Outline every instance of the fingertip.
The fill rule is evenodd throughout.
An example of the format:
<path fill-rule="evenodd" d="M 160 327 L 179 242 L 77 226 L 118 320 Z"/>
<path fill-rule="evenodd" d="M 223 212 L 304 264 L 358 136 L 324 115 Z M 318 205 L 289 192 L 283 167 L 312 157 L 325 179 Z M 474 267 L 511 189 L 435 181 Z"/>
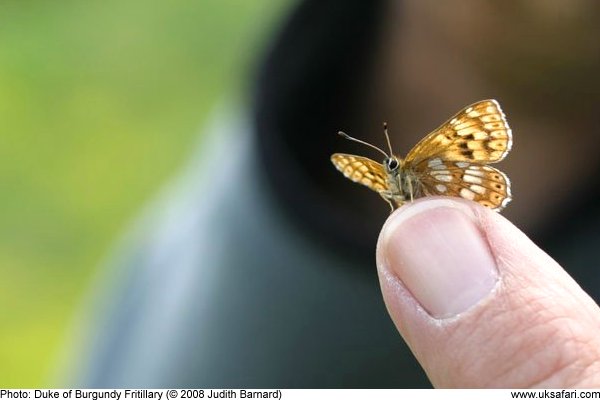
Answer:
<path fill-rule="evenodd" d="M 469 206 L 459 201 L 445 198 L 431 198 L 426 200 L 421 200 L 402 207 L 391 215 L 382 230 L 377 249 L 379 267 L 387 270 L 401 281 L 424 309 L 434 318 L 450 318 L 466 310 L 488 295 L 495 285 L 498 277 L 494 258 L 482 232 L 477 225 L 477 218 Z"/>

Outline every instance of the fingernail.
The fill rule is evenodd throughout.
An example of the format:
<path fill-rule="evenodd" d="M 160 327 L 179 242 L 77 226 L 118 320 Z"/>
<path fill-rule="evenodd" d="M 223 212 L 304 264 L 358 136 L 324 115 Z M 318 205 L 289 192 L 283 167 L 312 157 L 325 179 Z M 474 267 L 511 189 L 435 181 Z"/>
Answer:
<path fill-rule="evenodd" d="M 386 225 L 382 237 L 382 251 L 383 259 L 389 269 L 400 279 L 415 298 L 430 315 L 436 318 L 447 318 L 455 316 L 475 305 L 492 291 L 498 278 L 496 263 L 474 215 L 467 206 L 447 199 L 435 199 L 418 202 L 401 208 Z"/>

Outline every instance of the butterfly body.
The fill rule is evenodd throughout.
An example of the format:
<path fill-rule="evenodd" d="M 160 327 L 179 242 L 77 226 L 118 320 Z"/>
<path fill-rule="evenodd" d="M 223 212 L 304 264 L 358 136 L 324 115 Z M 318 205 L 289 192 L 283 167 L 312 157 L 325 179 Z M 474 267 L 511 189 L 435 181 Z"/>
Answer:
<path fill-rule="evenodd" d="M 386 156 L 382 164 L 368 158 L 354 155 L 337 153 L 331 156 L 331 160 L 336 168 L 352 181 L 362 184 L 377 192 L 393 209 L 417 198 L 430 195 L 442 195 L 459 197 L 477 202 L 482 205 L 497 211 L 502 210 L 511 199 L 510 184 L 508 177 L 500 171 L 488 165 L 502 160 L 510 151 L 512 143 L 512 133 L 498 103 L 494 100 L 484 100 L 465 108 L 448 121 L 421 140 L 403 159 L 393 155 L 385 124 L 384 131 L 388 140 L 389 154 L 370 144 L 351 137 L 341 132 L 344 137 L 365 144 L 378 150 Z"/>
<path fill-rule="evenodd" d="M 386 178 L 387 189 L 379 192 L 382 198 L 389 203 L 392 208 L 399 207 L 408 201 L 412 201 L 418 195 L 417 191 L 419 183 L 410 169 L 406 169 L 403 160 L 395 156 L 385 158 L 382 164 L 385 172 Z"/>

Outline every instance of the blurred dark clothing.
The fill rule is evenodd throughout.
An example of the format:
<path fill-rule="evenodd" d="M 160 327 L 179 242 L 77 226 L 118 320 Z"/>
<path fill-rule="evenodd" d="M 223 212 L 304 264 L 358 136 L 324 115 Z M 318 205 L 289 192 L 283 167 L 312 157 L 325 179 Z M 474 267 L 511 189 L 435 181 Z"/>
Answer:
<path fill-rule="evenodd" d="M 317 387 L 321 388 L 396 387 L 429 387 L 428 380 L 397 332 L 384 307 L 375 270 L 375 242 L 387 210 L 383 203 L 381 217 L 353 212 L 356 200 L 347 198 L 348 208 L 340 208 L 322 173 L 342 179 L 328 161 L 340 138 L 334 134 L 355 113 L 364 75 L 368 73 L 384 10 L 384 1 L 309 1 L 303 2 L 284 27 L 262 64 L 254 93 L 255 108 L 250 112 L 231 106 L 217 115 L 196 158 L 166 196 L 151 207 L 114 261 L 109 277 L 86 311 L 80 359 L 76 366 L 74 386 L 90 387 Z M 600 274 L 593 266 L 594 245 L 599 242 L 595 219 L 575 218 L 577 224 L 547 237 L 548 250 L 598 298 Z"/>
<path fill-rule="evenodd" d="M 330 163 L 329 157 L 344 145 L 335 132 L 346 126 L 360 114 L 361 101 L 373 67 L 374 51 L 380 41 L 382 21 L 390 5 L 386 0 L 341 2 L 331 1 L 306 1 L 292 17 L 268 55 L 259 75 L 255 114 L 261 159 L 273 190 L 292 221 L 307 231 L 309 235 L 345 252 L 351 251 L 364 260 L 366 269 L 371 267 L 377 236 L 388 211 L 383 205 L 379 215 L 363 212 L 365 199 L 377 197 L 367 190 L 346 185 L 354 191 L 340 202 L 332 200 L 340 194 L 332 192 L 326 183 L 343 179 Z M 600 301 L 600 271 L 595 267 L 595 246 L 600 245 L 600 183 L 595 181 L 577 189 L 563 205 L 560 214 L 550 216 L 544 225 L 526 233 L 565 268 L 596 301 Z M 589 167 L 600 174 L 599 163 Z M 594 104 L 585 104 L 586 110 Z"/>

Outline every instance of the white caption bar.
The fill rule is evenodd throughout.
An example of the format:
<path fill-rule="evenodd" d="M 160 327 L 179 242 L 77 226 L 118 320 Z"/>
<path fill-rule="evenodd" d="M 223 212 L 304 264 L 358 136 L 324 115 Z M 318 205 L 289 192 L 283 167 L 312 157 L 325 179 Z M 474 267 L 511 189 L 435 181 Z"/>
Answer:
<path fill-rule="evenodd" d="M 299 399 L 332 400 L 341 399 L 348 400 L 377 399 L 396 400 L 405 398 L 429 400 L 434 399 L 478 400 L 482 398 L 493 399 L 600 399 L 600 390 L 552 390 L 548 389 L 524 390 L 494 389 L 489 390 L 479 389 L 456 389 L 452 390 L 416 389 L 103 389 L 99 390 L 77 389 L 0 389 L 0 400 L 9 399 L 42 399 L 133 400 L 185 400 L 208 399 L 277 399 L 294 400 Z"/>

